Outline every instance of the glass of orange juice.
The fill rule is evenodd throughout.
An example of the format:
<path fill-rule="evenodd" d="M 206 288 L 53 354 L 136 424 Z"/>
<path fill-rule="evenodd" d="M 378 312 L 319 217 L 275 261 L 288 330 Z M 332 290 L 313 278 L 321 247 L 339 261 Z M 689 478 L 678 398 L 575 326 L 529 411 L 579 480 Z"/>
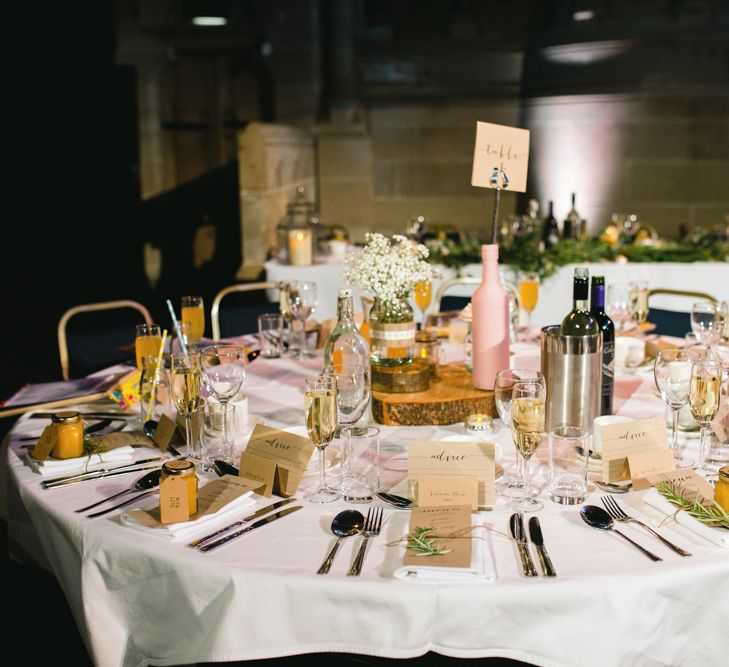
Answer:
<path fill-rule="evenodd" d="M 538 302 L 539 282 L 539 277 L 537 273 L 531 272 L 526 272 L 523 276 L 520 282 L 520 299 L 521 305 L 527 313 L 527 326 L 531 326 L 531 314 Z"/>
<path fill-rule="evenodd" d="M 204 334 L 205 318 L 202 296 L 183 296 L 181 302 L 181 322 L 190 322 L 190 328 L 189 341 L 192 346 L 196 345 L 202 338 Z"/>
<path fill-rule="evenodd" d="M 431 302 L 432 296 L 432 283 L 429 281 L 421 281 L 416 283 L 414 290 L 415 301 L 417 305 L 422 312 L 421 330 L 424 327 L 426 311 Z"/>
<path fill-rule="evenodd" d="M 136 362 L 139 370 L 143 370 L 143 360 L 145 356 L 150 355 L 154 356 L 155 358 L 159 356 L 161 341 L 161 333 L 159 325 L 153 324 L 141 324 L 136 326 L 135 346 Z"/>

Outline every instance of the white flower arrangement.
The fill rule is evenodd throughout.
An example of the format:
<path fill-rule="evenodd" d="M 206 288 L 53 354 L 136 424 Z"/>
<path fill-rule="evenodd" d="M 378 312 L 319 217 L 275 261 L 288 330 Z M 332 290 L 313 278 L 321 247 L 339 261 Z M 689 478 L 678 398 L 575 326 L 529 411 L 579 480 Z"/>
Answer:
<path fill-rule="evenodd" d="M 424 245 L 414 243 L 402 235 L 393 235 L 390 239 L 379 233 L 367 233 L 365 237 L 366 245 L 360 253 L 349 255 L 345 261 L 346 270 L 344 275 L 349 284 L 369 293 L 385 303 L 394 304 L 414 289 L 416 283 L 440 277 L 438 273 L 427 261 L 429 251 Z"/>

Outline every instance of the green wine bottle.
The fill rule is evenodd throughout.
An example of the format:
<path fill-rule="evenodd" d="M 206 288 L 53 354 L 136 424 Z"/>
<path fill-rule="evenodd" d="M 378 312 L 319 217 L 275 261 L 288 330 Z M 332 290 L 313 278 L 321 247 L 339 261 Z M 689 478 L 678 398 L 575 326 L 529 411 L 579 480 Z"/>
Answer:
<path fill-rule="evenodd" d="M 573 308 L 570 312 L 564 319 L 561 325 L 561 335 L 580 336 L 595 334 L 599 333 L 598 323 L 590 312 L 588 303 L 589 289 L 589 269 L 577 267 L 574 272 L 573 291 Z"/>

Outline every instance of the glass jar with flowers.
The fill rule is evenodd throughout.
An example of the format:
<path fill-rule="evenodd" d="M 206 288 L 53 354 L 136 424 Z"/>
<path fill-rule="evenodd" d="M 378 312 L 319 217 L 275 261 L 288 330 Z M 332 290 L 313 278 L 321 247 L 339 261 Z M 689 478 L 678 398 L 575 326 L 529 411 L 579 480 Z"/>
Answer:
<path fill-rule="evenodd" d="M 424 245 L 413 242 L 402 235 L 393 235 L 390 239 L 379 233 L 369 233 L 365 235 L 366 245 L 359 254 L 348 256 L 346 264 L 345 278 L 351 285 L 371 294 L 374 300 L 369 316 L 371 363 L 390 366 L 412 362 L 416 329 L 413 311 L 409 298 L 416 283 L 439 277 L 437 273 L 427 261 L 428 251 Z"/>

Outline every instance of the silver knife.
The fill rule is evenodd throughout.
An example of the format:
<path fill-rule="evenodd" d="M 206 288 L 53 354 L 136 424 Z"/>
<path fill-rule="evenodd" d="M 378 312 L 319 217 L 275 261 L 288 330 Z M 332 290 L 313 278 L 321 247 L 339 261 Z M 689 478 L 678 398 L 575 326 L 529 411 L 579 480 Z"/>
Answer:
<path fill-rule="evenodd" d="M 93 471 L 41 481 L 41 487 L 45 489 L 53 488 L 90 480 L 103 478 L 126 473 L 145 470 L 160 467 L 161 463 L 164 459 L 160 457 L 145 459 L 114 468 L 103 469 L 98 469 Z"/>
<path fill-rule="evenodd" d="M 260 517 L 275 509 L 279 508 L 296 500 L 297 498 L 293 497 L 278 501 L 259 509 L 250 515 L 240 520 L 238 520 L 208 535 L 193 541 L 187 545 L 193 547 L 197 546 L 214 538 L 236 527 Z"/>
<path fill-rule="evenodd" d="M 80 412 L 81 419 L 95 419 L 108 418 L 125 420 L 136 418 L 135 415 L 128 413 L 106 412 Z M 37 412 L 29 415 L 29 419 L 44 419 L 52 417 L 57 412 Z M 62 410 L 60 407 L 58 411 Z"/>
<path fill-rule="evenodd" d="M 240 530 L 225 536 L 216 541 L 198 547 L 198 551 L 203 552 L 207 552 L 217 548 L 242 535 L 294 512 L 302 509 L 302 506 L 296 506 L 285 509 L 263 518 Z"/>
<path fill-rule="evenodd" d="M 513 513 L 510 518 L 510 530 L 513 538 L 517 543 L 519 551 L 523 573 L 526 576 L 538 576 L 538 574 L 528 550 L 528 545 L 526 539 L 526 534 L 524 530 L 523 518 L 521 513 Z"/>
<path fill-rule="evenodd" d="M 529 533 L 531 541 L 536 547 L 541 569 L 543 575 L 552 577 L 557 576 L 556 570 L 554 568 L 544 545 L 543 537 L 538 517 L 534 516 L 529 519 Z"/>

